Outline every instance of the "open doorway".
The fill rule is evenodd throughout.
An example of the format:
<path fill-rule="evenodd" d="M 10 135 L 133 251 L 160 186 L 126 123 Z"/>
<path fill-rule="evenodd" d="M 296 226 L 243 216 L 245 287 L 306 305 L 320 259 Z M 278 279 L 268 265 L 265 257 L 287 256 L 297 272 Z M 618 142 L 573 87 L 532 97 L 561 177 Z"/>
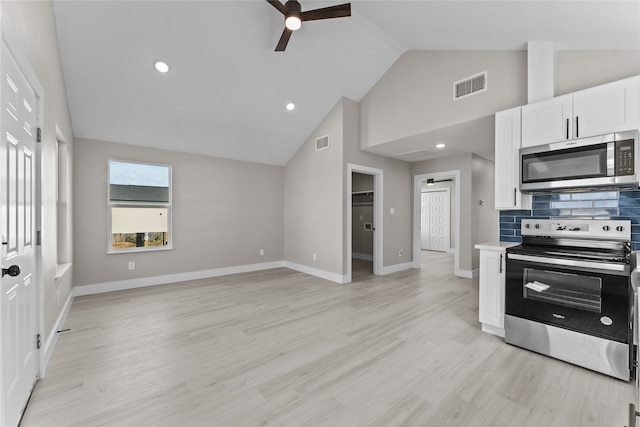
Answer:
<path fill-rule="evenodd" d="M 453 273 L 460 276 L 459 261 L 459 250 L 460 242 L 458 230 L 460 229 L 460 170 L 414 175 L 414 225 L 413 250 L 414 268 L 421 268 L 424 260 L 430 259 L 429 254 L 453 254 Z"/>
<path fill-rule="evenodd" d="M 374 175 L 352 172 L 352 213 L 351 217 L 352 227 L 352 273 L 357 272 L 362 275 L 373 274 L 373 253 L 374 231 L 373 223 L 374 217 L 374 203 L 375 199 L 374 182 Z"/>
<path fill-rule="evenodd" d="M 347 269 L 345 283 L 351 283 L 355 271 L 359 275 L 380 274 L 382 266 L 382 204 L 383 196 L 382 192 L 383 170 L 358 165 L 348 164 L 347 177 L 347 206 L 346 225 L 347 249 L 346 253 Z"/>

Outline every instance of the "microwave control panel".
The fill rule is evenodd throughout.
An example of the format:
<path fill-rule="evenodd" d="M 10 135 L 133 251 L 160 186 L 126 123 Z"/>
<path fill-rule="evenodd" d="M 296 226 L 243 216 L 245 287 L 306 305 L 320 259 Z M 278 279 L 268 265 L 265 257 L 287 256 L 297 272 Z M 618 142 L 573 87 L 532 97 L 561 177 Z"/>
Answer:
<path fill-rule="evenodd" d="M 635 156 L 634 149 L 634 139 L 628 139 L 615 142 L 615 176 L 634 175 L 635 173 L 635 169 L 634 160 Z"/>

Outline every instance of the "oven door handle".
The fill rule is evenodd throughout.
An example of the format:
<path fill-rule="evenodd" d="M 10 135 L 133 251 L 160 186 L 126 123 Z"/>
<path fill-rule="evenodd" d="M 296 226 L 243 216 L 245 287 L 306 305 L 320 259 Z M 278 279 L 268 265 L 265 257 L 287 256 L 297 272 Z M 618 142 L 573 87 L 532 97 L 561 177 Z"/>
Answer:
<path fill-rule="evenodd" d="M 510 253 L 506 255 L 509 259 L 534 262 L 546 264 L 570 267 L 587 268 L 611 271 L 616 271 L 627 272 L 627 265 L 618 263 L 599 263 L 587 261 L 563 259 L 558 259 Z"/>

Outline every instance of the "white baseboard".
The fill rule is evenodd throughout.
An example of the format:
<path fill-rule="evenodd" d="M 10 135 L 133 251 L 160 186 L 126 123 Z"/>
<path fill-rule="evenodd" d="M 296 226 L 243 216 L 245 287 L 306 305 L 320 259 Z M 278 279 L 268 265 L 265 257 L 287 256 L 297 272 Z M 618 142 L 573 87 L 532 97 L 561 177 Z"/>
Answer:
<path fill-rule="evenodd" d="M 456 269 L 454 273 L 457 276 L 471 279 L 479 277 L 479 269 L 469 270 Z"/>
<path fill-rule="evenodd" d="M 185 281 L 195 280 L 234 274 L 244 273 L 283 267 L 285 266 L 284 261 L 274 261 L 274 262 L 237 266 L 198 271 L 151 277 L 93 284 L 75 287 L 75 296 L 81 296 L 152 286 L 161 285 Z"/>
<path fill-rule="evenodd" d="M 406 263 L 399 264 L 388 266 L 383 266 L 381 269 L 380 273 L 381 275 L 385 275 L 414 268 L 414 263 L 412 262 L 408 262 Z"/>
<path fill-rule="evenodd" d="M 287 261 L 284 261 L 284 266 L 291 269 L 318 277 L 337 283 L 341 284 L 348 283 L 348 279 L 347 275 L 343 275 L 326 271 L 303 265 Z"/>
<path fill-rule="evenodd" d="M 368 254 L 352 253 L 352 258 L 367 261 L 373 261 L 373 255 Z"/>
<path fill-rule="evenodd" d="M 482 323 L 482 331 L 486 333 L 492 334 L 503 338 L 505 337 L 505 333 L 504 328 L 501 328 L 486 324 Z"/>
<path fill-rule="evenodd" d="M 53 327 L 50 335 L 46 339 L 42 353 L 42 358 L 40 362 L 40 368 L 39 377 L 43 378 L 58 339 L 58 331 L 62 329 L 64 325 L 72 304 L 75 292 L 73 288 L 70 293 Z"/>

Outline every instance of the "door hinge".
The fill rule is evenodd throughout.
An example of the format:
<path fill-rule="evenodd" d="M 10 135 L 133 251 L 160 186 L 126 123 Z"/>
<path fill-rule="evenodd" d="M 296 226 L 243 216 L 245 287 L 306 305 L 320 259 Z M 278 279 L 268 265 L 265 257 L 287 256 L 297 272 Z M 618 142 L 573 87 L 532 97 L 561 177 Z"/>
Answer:
<path fill-rule="evenodd" d="M 41 129 L 39 126 L 37 129 L 36 142 L 41 143 L 42 141 Z"/>
<path fill-rule="evenodd" d="M 39 349 L 41 348 L 41 335 L 39 332 L 36 337 L 36 348 Z"/>
<path fill-rule="evenodd" d="M 42 244 L 41 239 L 41 231 L 39 230 L 37 230 L 36 235 L 36 245 L 39 246 Z"/>

